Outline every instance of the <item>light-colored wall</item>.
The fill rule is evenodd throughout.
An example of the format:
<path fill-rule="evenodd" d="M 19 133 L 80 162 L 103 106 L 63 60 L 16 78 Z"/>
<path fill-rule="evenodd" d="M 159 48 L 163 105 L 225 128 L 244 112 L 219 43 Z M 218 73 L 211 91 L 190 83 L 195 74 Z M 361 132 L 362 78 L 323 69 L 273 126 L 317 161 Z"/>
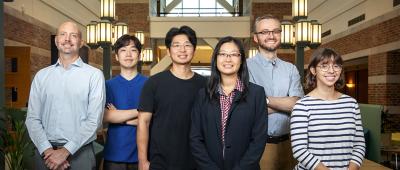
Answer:
<path fill-rule="evenodd" d="M 246 38 L 250 37 L 250 18 L 248 15 L 243 17 L 150 17 L 150 34 L 151 38 L 164 38 L 166 34 L 171 27 L 179 27 L 185 25 L 192 27 L 196 31 L 197 37 L 202 38 L 211 38 L 222 37 L 230 35 L 234 37 L 241 37 Z"/>
<path fill-rule="evenodd" d="M 90 21 L 95 20 L 99 20 L 100 6 L 100 0 L 70 0 L 66 1 L 62 0 L 17 0 L 12 2 L 8 2 L 3 5 L 10 7 L 20 12 L 21 14 L 30 16 L 50 26 L 54 29 L 58 27 L 62 22 L 67 21 L 73 21 L 77 23 L 81 28 L 84 37 L 86 36 L 85 27 Z"/>
<path fill-rule="evenodd" d="M 324 44 L 324 39 L 329 37 L 342 32 L 347 31 L 352 28 L 356 27 L 361 24 L 369 21 L 394 10 L 392 0 L 334 0 L 309 0 L 309 14 L 308 19 L 315 19 L 319 21 L 322 25 L 322 33 L 330 29 L 332 34 L 322 39 Z M 365 13 L 365 20 L 353 25 L 348 28 L 348 21 Z"/>

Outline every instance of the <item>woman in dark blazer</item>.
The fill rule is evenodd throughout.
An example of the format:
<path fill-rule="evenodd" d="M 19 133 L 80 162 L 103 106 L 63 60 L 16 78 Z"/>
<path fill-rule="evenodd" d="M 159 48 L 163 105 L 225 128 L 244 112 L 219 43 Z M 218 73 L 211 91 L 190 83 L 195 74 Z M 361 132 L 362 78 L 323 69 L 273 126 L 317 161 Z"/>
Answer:
<path fill-rule="evenodd" d="M 245 54 L 243 46 L 240 40 L 232 37 L 224 37 L 218 42 L 213 53 L 211 65 L 211 75 L 206 89 L 200 90 L 192 112 L 192 121 L 190 135 L 190 141 L 192 152 L 199 170 L 260 170 L 259 161 L 263 153 L 266 141 L 267 123 L 267 115 L 264 89 L 260 86 L 250 83 L 247 67 Z"/>

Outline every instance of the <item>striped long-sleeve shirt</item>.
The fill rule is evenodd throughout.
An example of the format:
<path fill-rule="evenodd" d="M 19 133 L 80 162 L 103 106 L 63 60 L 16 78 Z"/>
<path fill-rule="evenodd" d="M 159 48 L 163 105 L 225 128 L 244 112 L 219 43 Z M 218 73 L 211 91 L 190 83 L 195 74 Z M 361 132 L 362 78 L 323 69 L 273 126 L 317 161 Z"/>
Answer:
<path fill-rule="evenodd" d="M 304 97 L 295 104 L 292 114 L 290 126 L 293 155 L 299 162 L 295 169 L 314 169 L 321 162 L 330 169 L 346 169 L 349 165 L 350 161 L 360 166 L 363 160 L 365 153 L 365 144 L 360 111 L 358 104 L 352 97 L 343 94 L 339 99 L 327 101 L 307 96 Z"/>

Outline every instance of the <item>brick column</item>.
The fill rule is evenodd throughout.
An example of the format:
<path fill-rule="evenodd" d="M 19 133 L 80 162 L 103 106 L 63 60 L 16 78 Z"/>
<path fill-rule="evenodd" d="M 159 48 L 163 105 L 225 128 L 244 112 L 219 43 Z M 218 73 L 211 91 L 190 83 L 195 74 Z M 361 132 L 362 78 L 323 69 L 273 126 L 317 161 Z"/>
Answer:
<path fill-rule="evenodd" d="M 383 105 L 388 110 L 390 114 L 396 114 L 400 115 L 400 50 L 395 50 L 397 51 L 392 51 L 369 56 L 368 59 L 368 103 L 372 104 L 376 104 Z"/>
<path fill-rule="evenodd" d="M 368 75 L 369 79 L 368 84 L 368 103 L 371 104 L 377 104 L 386 105 L 386 100 L 387 93 L 385 88 L 386 86 L 386 82 L 380 81 L 378 81 L 378 77 L 387 75 L 386 74 L 387 57 L 387 53 L 382 53 L 380 54 L 372 55 L 368 57 Z"/>

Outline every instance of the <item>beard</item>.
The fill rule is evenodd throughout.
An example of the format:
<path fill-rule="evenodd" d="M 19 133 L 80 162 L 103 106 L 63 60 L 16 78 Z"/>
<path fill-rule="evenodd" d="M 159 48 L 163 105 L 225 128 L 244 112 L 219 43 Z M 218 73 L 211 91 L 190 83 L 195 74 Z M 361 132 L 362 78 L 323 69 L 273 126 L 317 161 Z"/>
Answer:
<path fill-rule="evenodd" d="M 277 47 L 269 47 L 262 45 L 260 45 L 261 48 L 269 52 L 273 52 L 277 50 Z"/>
<path fill-rule="evenodd" d="M 259 40 L 259 42 L 263 42 L 259 44 L 260 48 L 261 48 L 269 52 L 274 52 L 279 48 L 280 44 L 280 42 L 279 42 L 275 45 L 267 45 L 266 41 L 271 40 L 278 41 L 275 39 L 266 39 L 264 42 Z"/>

